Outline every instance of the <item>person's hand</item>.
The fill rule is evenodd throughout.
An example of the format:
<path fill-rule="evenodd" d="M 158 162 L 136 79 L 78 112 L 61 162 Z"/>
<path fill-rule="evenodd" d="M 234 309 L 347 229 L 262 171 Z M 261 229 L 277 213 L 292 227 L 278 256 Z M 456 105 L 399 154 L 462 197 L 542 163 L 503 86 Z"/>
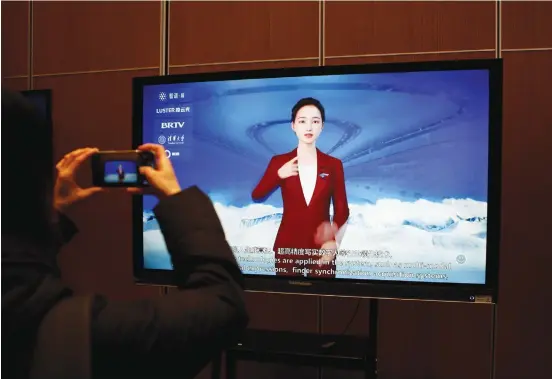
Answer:
<path fill-rule="evenodd" d="M 335 239 L 338 229 L 336 225 L 326 221 L 321 223 L 318 227 L 314 237 L 316 243 L 321 245 L 321 249 L 323 252 L 321 257 L 318 261 L 319 266 L 327 265 L 335 259 L 337 252 L 337 244 Z"/>
<path fill-rule="evenodd" d="M 335 241 L 333 239 L 322 244 L 321 249 L 323 252 L 318 262 L 319 267 L 330 264 L 336 257 L 337 253 L 337 245 Z"/>
<path fill-rule="evenodd" d="M 137 194 L 145 194 L 152 193 L 160 197 L 170 196 L 181 191 L 180 185 L 174 171 L 172 164 L 166 155 L 165 150 L 161 145 L 153 144 L 145 144 L 137 148 L 138 150 L 145 151 L 149 151 L 153 153 L 155 157 L 155 168 L 147 166 L 140 167 L 140 173 L 145 176 L 151 188 L 129 188 L 128 191 Z"/>
<path fill-rule="evenodd" d="M 322 245 L 329 241 L 334 241 L 338 230 L 337 226 L 326 221 L 319 225 L 315 234 L 314 239 L 317 244 Z"/>
<path fill-rule="evenodd" d="M 54 206 L 58 211 L 63 212 L 71 205 L 79 201 L 83 200 L 96 193 L 103 191 L 103 189 L 99 187 L 82 188 L 76 183 L 75 174 L 77 170 L 85 160 L 98 151 L 96 148 L 82 148 L 73 151 L 67 154 L 60 160 L 56 166 L 57 173 L 57 177 L 54 189 Z"/>
<path fill-rule="evenodd" d="M 284 179 L 289 178 L 289 177 L 298 175 L 298 167 L 297 160 L 298 162 L 298 157 L 296 157 L 291 160 L 285 163 L 277 172 L 280 179 Z"/>

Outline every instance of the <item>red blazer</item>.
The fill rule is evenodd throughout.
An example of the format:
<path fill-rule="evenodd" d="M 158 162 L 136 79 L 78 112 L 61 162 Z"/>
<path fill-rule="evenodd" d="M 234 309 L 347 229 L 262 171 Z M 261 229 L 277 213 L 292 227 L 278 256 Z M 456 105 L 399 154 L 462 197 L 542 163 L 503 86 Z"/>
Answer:
<path fill-rule="evenodd" d="M 277 173 L 282 166 L 297 155 L 296 149 L 291 152 L 273 157 L 260 181 L 252 192 L 252 199 L 261 201 L 279 186 L 283 197 L 283 216 L 274 245 L 274 250 L 276 254 L 279 248 L 319 249 L 320 245 L 315 243 L 314 239 L 317 228 L 322 222 L 330 220 L 329 211 L 331 201 L 333 202 L 334 212 L 333 223 L 339 228 L 345 224 L 349 216 L 349 211 L 346 193 L 343 166 L 340 160 L 323 153 L 317 149 L 317 168 L 318 172 L 315 189 L 311 201 L 307 207 L 301 185 L 299 175 L 290 177 L 284 180 L 280 179 Z"/>

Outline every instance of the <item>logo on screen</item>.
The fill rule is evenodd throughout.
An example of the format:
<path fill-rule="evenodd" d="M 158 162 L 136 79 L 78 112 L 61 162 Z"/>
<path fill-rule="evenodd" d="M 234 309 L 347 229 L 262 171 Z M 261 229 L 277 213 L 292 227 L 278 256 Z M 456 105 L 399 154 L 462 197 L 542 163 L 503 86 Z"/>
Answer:
<path fill-rule="evenodd" d="M 185 97 L 185 93 L 169 93 L 169 99 L 184 99 Z"/>
<path fill-rule="evenodd" d="M 182 135 L 172 135 L 168 136 L 167 141 L 168 145 L 169 144 L 179 145 L 184 144 L 185 137 L 182 133 Z"/>
<path fill-rule="evenodd" d="M 172 107 L 156 108 L 156 112 L 157 114 L 174 113 L 189 113 L 192 111 L 190 106 L 179 106 L 177 107 Z"/>
<path fill-rule="evenodd" d="M 180 152 L 176 151 L 165 150 L 166 157 L 170 159 L 171 158 L 178 157 L 180 156 Z"/>
<path fill-rule="evenodd" d="M 158 143 L 162 145 L 166 144 L 173 145 L 183 145 L 185 140 L 185 135 L 183 134 L 181 135 L 170 135 L 166 137 L 162 135 L 158 137 Z"/>
<path fill-rule="evenodd" d="M 183 121 L 178 121 L 176 122 L 161 122 L 161 129 L 166 129 L 171 128 L 169 129 L 176 128 L 183 128 L 185 124 L 185 122 Z"/>
<path fill-rule="evenodd" d="M 159 95 L 159 100 L 161 101 L 165 101 L 167 98 L 167 96 L 165 92 L 160 92 Z"/>

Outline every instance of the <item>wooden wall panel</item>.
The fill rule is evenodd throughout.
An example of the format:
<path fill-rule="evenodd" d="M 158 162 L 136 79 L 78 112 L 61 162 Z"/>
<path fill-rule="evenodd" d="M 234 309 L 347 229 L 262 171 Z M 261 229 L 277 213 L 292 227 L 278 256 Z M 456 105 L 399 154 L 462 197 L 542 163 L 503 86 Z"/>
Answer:
<path fill-rule="evenodd" d="M 66 153 L 82 146 L 93 146 L 103 149 L 128 149 L 132 147 L 131 134 L 131 79 L 135 76 L 155 75 L 157 70 L 121 71 L 115 72 L 43 77 L 35 78 L 35 89 L 53 89 L 54 155 L 56 162 Z M 80 228 L 80 233 L 63 251 L 60 262 L 66 281 L 80 292 L 96 291 L 107 294 L 114 298 L 128 298 L 150 294 L 159 295 L 159 289 L 135 286 L 133 281 L 132 266 L 131 198 L 126 193 L 114 190 L 107 193 L 101 193 L 72 209 L 71 215 Z M 84 165 L 79 175 L 79 182 L 87 186 L 91 184 L 91 174 L 89 165 Z"/>
<path fill-rule="evenodd" d="M 24 77 L 15 77 L 17 78 L 12 78 L 2 79 L 2 87 L 5 88 L 15 91 L 20 91 L 27 90 L 29 81 L 28 78 Z"/>
<path fill-rule="evenodd" d="M 490 360 L 490 336 L 491 318 L 490 307 L 484 305 L 409 301 L 380 301 L 378 372 L 380 379 L 396 378 L 407 379 L 427 378 L 470 379 L 480 378 L 487 379 L 491 373 Z M 327 307 L 334 310 L 324 315 L 324 332 L 342 333 L 356 306 L 358 300 L 331 298 L 323 300 Z M 347 334 L 368 334 L 369 310 L 368 302 L 363 300 L 359 311 Z M 324 369 L 324 379 L 354 378 L 363 379 L 362 373 L 347 373 L 347 371 Z M 459 349 L 468 364 L 457 365 Z M 341 313 L 341 317 L 336 316 Z"/>
<path fill-rule="evenodd" d="M 322 332 L 330 334 L 361 335 L 369 335 L 368 331 L 369 313 L 370 308 L 368 299 L 341 298 L 337 297 L 323 297 L 322 302 L 323 315 L 322 322 Z"/>
<path fill-rule="evenodd" d="M 317 300 L 316 296 L 271 294 L 259 293 L 246 293 L 246 301 L 250 318 L 249 327 L 259 329 L 317 333 Z M 238 366 L 239 378 L 254 378 L 273 379 L 288 378 L 317 379 L 318 369 L 311 367 L 297 367 L 281 364 L 249 362 L 240 362 Z"/>
<path fill-rule="evenodd" d="M 159 2 L 45 2 L 33 2 L 33 49 L 34 75 L 80 72 L 87 71 L 158 68 L 160 64 L 160 29 L 161 6 Z"/>
<path fill-rule="evenodd" d="M 502 32 L 502 49 L 508 49 L 547 48 L 552 48 L 552 2 L 546 1 L 503 1 L 501 6 L 502 18 L 501 26 Z"/>
<path fill-rule="evenodd" d="M 380 315 L 379 356 L 381 379 L 394 378 L 415 379 L 419 378 L 478 379 L 488 379 L 491 371 L 490 356 L 491 307 L 485 305 L 450 303 L 407 301 L 384 301 L 381 307 Z M 459 351 L 462 356 L 462 364 L 458 362 Z"/>
<path fill-rule="evenodd" d="M 317 315 L 316 296 L 292 295 L 266 294 L 262 293 L 247 293 L 246 299 L 250 316 L 250 327 L 253 328 L 271 330 L 284 330 L 300 332 L 306 332 L 317 333 Z"/>
<path fill-rule="evenodd" d="M 319 58 L 319 3 L 315 1 L 269 2 L 262 1 L 257 2 L 245 1 L 237 2 L 215 1 L 205 2 L 171 2 L 170 9 L 169 62 L 171 66 L 211 63 L 307 58 Z"/>
<path fill-rule="evenodd" d="M 14 76 L 27 76 L 29 72 L 29 3 L 25 1 L 15 2 L 1 1 L 1 25 L 2 29 L 1 38 L 1 66 L 2 78 Z"/>
<path fill-rule="evenodd" d="M 496 41 L 495 17 L 496 11 L 495 2 L 394 2 L 373 1 L 359 2 L 346 2 L 332 1 L 325 4 L 325 57 L 370 54 L 391 54 L 395 53 L 495 49 Z"/>
<path fill-rule="evenodd" d="M 183 73 L 317 65 L 323 52 L 325 64 L 343 64 L 481 58 L 496 56 L 496 1 L 450 2 L 325 2 L 322 8 L 319 1 L 267 2 L 170 2 L 169 55 L 170 73 Z M 501 279 L 497 350 L 497 379 L 544 379 L 552 371 L 549 344 L 551 307 L 542 305 L 550 297 L 543 281 L 551 264 L 546 237 L 549 228 L 547 195 L 552 192 L 551 177 L 546 175 L 550 166 L 550 94 L 552 51 L 505 53 L 503 227 Z M 35 88 L 53 88 L 56 159 L 72 148 L 93 144 L 102 148 L 128 148 L 130 144 L 130 83 L 132 76 L 157 75 L 161 59 L 161 6 L 159 2 L 33 2 L 33 59 Z M 382 300 L 380 307 L 379 349 L 380 379 L 489 378 L 490 310 L 484 306 Z M 73 211 L 82 233 L 62 252 L 61 260 L 68 281 L 80 292 L 98 291 L 119 299 L 158 295 L 158 288 L 136 287 L 131 280 L 130 199 L 121 193 L 101 194 Z M 316 298 L 247 293 L 247 302 L 251 315 L 251 327 L 279 330 L 317 331 Z M 501 6 L 502 48 L 507 49 L 551 48 L 550 2 L 502 2 Z M 22 76 L 1 81 L 2 85 L 18 90 L 27 88 L 30 36 L 27 2 L 2 2 L 2 76 Z M 316 368 L 297 369 L 283 365 L 245 363 L 239 365 L 239 378 L 318 378 Z M 323 332 L 342 332 L 358 305 L 355 299 L 324 298 Z M 369 306 L 364 299 L 347 334 L 367 334 Z M 362 377 L 357 373 L 324 369 L 323 379 Z M 83 183 L 89 184 L 89 170 L 85 167 L 79 175 Z M 199 378 L 208 378 L 208 369 Z"/>
<path fill-rule="evenodd" d="M 292 295 L 284 295 L 261 293 L 246 292 L 246 302 L 250 319 L 249 328 L 317 333 L 317 300 L 316 296 Z M 297 367 L 281 364 L 250 362 L 239 361 L 237 366 L 238 378 L 251 378 L 278 379 L 282 377 L 308 379 L 317 379 L 318 368 L 309 367 Z M 198 375 L 195 379 L 211 379 L 211 364 Z"/>
<path fill-rule="evenodd" d="M 550 218 L 550 195 L 552 191 L 552 178 L 550 174 L 552 165 L 552 108 L 549 103 L 552 96 L 552 50 L 533 52 L 504 52 L 505 76 L 504 87 L 503 177 L 502 182 L 502 233 L 500 273 L 500 291 L 497 342 L 497 379 L 514 379 L 521 378 L 542 379 L 549 378 L 552 371 L 552 348 L 550 343 L 552 311 L 550 291 L 547 284 L 552 264 L 552 250 L 550 246 L 550 229 L 552 225 Z"/>

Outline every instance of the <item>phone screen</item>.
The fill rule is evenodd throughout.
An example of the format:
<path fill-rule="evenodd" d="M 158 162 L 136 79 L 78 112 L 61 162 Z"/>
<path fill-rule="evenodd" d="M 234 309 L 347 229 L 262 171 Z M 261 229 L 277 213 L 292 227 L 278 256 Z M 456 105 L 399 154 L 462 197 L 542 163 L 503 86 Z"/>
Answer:
<path fill-rule="evenodd" d="M 139 151 L 100 151 L 92 156 L 92 165 L 93 185 L 103 187 L 143 187 L 148 185 L 147 180 L 140 173 L 139 168 L 142 166 L 154 166 L 154 157 L 152 153 Z"/>

